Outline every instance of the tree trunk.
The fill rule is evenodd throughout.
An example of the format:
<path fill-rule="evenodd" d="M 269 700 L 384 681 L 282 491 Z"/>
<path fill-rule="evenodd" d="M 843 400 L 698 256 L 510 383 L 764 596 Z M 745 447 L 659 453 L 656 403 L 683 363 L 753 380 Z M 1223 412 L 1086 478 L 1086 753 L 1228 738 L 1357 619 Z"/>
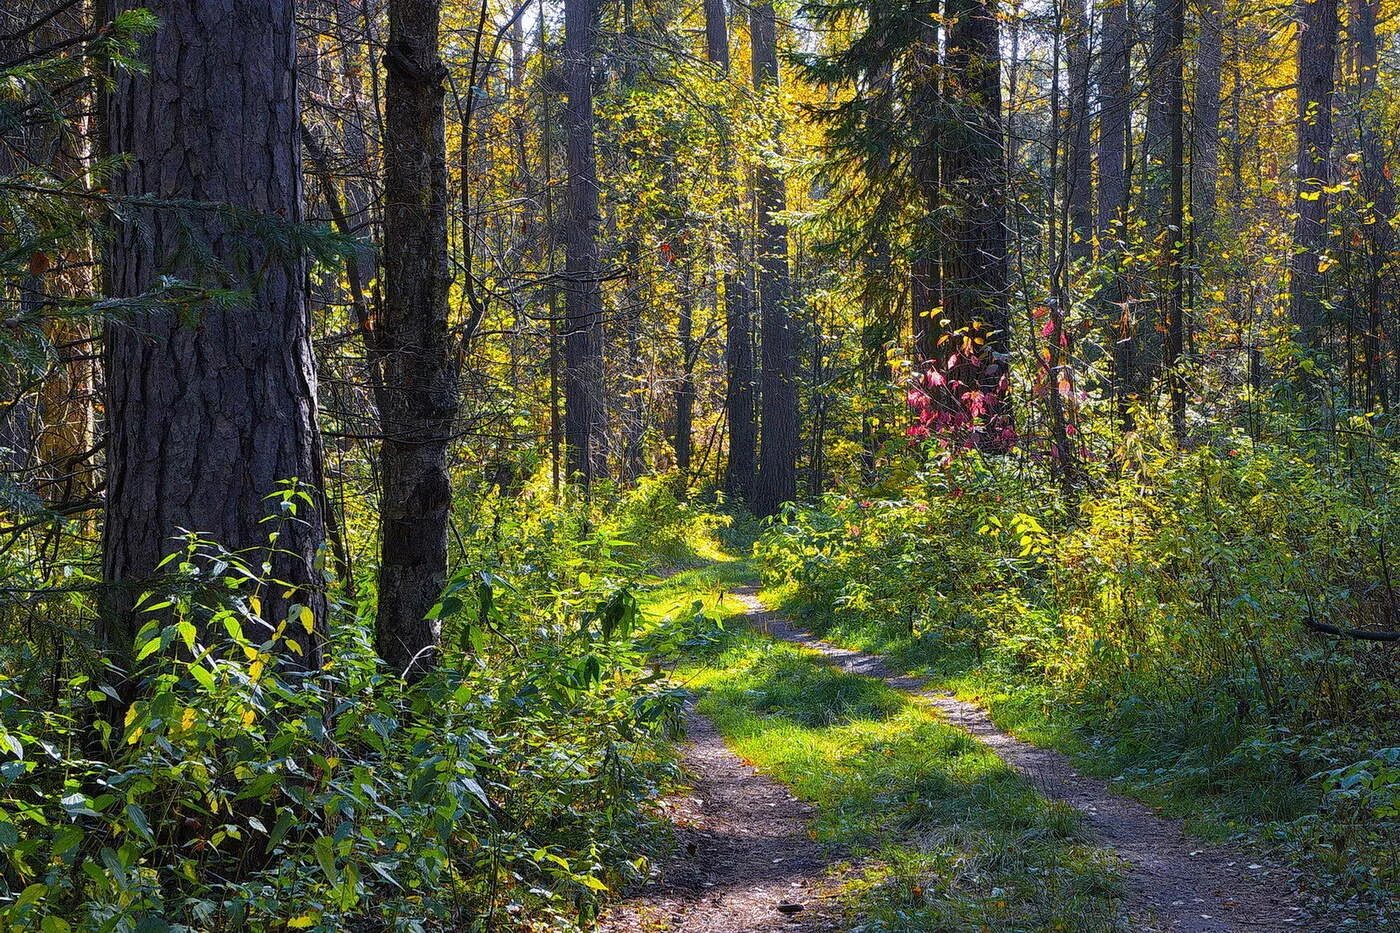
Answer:
<path fill-rule="evenodd" d="M 1099 128 L 1098 149 L 1098 195 L 1097 228 L 1100 264 L 1111 270 L 1099 291 L 1099 302 L 1112 339 L 1114 392 L 1120 419 L 1125 430 L 1133 427 L 1129 398 L 1136 380 L 1135 327 L 1126 301 L 1128 293 L 1121 269 L 1126 246 L 1130 191 L 1129 172 L 1131 145 L 1131 52 L 1129 0 L 1104 0 L 1098 91 Z"/>
<path fill-rule="evenodd" d="M 1098 196 L 1097 229 L 1101 254 L 1120 252 L 1129 197 L 1128 172 L 1131 108 L 1129 17 L 1127 0 L 1105 0 L 1104 4 L 1098 87 L 1099 130 L 1098 139 Z"/>
<path fill-rule="evenodd" d="M 1169 117 L 1169 190 L 1168 209 L 1162 247 L 1168 274 L 1168 291 L 1165 319 L 1166 354 L 1172 423 L 1178 440 L 1185 436 L 1185 376 L 1183 372 L 1185 323 L 1185 287 L 1184 264 L 1185 222 L 1184 47 L 1185 0 L 1165 0 L 1169 16 L 1167 83 L 1166 101 Z"/>
<path fill-rule="evenodd" d="M 1091 256 L 1094 225 L 1092 171 L 1091 125 L 1089 111 L 1090 77 L 1090 28 L 1084 0 L 1068 0 L 1065 20 L 1068 69 L 1067 145 L 1065 175 L 1066 190 L 1068 257 L 1072 260 L 1084 260 Z"/>
<path fill-rule="evenodd" d="M 1304 343 L 1317 349 L 1324 321 L 1324 291 L 1319 265 L 1327 243 L 1327 220 L 1328 196 L 1325 190 L 1330 180 L 1329 160 L 1332 143 L 1332 102 L 1338 34 L 1337 0 L 1299 0 L 1296 9 L 1299 26 L 1297 112 L 1297 173 L 1295 239 L 1291 264 L 1290 313 Z"/>
<path fill-rule="evenodd" d="M 565 0 L 564 81 L 568 98 L 564 113 L 565 146 L 568 177 L 564 223 L 566 285 L 564 351 L 565 440 L 569 475 L 588 483 L 608 473 L 608 443 L 604 369 L 604 333 L 597 229 L 599 217 L 592 75 L 596 59 L 596 0 Z"/>
<path fill-rule="evenodd" d="M 937 354 L 936 340 L 943 302 L 942 257 L 943 236 L 940 230 L 939 209 L 942 199 L 940 171 L 940 151 L 942 144 L 942 124 L 946 117 L 941 102 L 941 70 L 938 20 L 931 17 L 921 19 L 918 25 L 920 32 L 912 57 L 914 73 L 913 118 L 918 129 L 918 137 L 912 156 L 912 170 L 921 200 L 919 235 L 911 263 L 911 323 L 916 364 L 926 363 Z"/>
<path fill-rule="evenodd" d="M 1224 28 L 1222 0 L 1202 0 L 1203 8 L 1198 18 L 1197 56 L 1193 105 L 1191 109 L 1192 127 L 1191 168 L 1191 218 L 1192 238 L 1195 243 L 1211 242 L 1216 215 L 1217 177 L 1219 170 L 1219 157 Z"/>
<path fill-rule="evenodd" d="M 723 281 L 726 328 L 726 385 L 725 406 L 729 437 L 724 487 L 730 498 L 746 503 L 751 500 L 756 472 L 756 438 L 754 374 L 753 370 L 752 299 L 748 285 L 739 204 L 738 179 L 735 171 L 731 129 L 725 122 L 720 128 L 724 136 L 721 145 L 721 174 L 727 186 L 725 236 L 728 254 Z M 728 28 L 724 0 L 705 0 L 707 59 L 719 69 L 719 80 L 728 80 L 731 58 Z"/>
<path fill-rule="evenodd" d="M 441 623 L 425 618 L 445 586 L 451 495 L 447 458 L 459 404 L 455 346 L 448 323 L 447 180 L 443 102 L 446 74 L 438 53 L 439 0 L 390 0 L 385 99 L 384 317 L 377 334 L 384 370 L 380 460 L 383 488 L 380 506 L 382 534 L 375 647 L 392 671 L 415 679 L 434 664 Z"/>
<path fill-rule="evenodd" d="M 1393 183 L 1387 173 L 1386 154 L 1381 135 L 1381 120 L 1386 102 L 1377 93 L 1378 46 L 1376 34 L 1379 0 L 1352 0 L 1349 30 L 1354 49 L 1357 73 L 1357 123 L 1360 143 L 1362 194 L 1372 216 L 1361 227 L 1365 241 L 1365 298 L 1367 321 L 1366 350 L 1366 399 L 1368 408 L 1387 401 L 1386 386 L 1388 375 L 1382 356 L 1388 328 L 1384 319 L 1387 273 L 1394 242 L 1392 221 L 1395 211 L 1395 195 Z"/>
<path fill-rule="evenodd" d="M 1009 349 L 1008 276 L 1005 206 L 1006 170 L 1001 112 L 1000 52 L 995 0 L 950 0 L 943 100 L 949 112 L 942 156 L 943 187 L 949 213 L 943 271 L 944 313 L 937 329 L 940 356 L 959 358 L 948 369 L 949 379 L 980 387 L 986 395 L 986 407 L 979 421 L 995 424 L 1006 416 L 1006 399 L 1001 384 L 1005 377 Z M 1005 448 L 1000 429 L 993 434 L 979 432 L 978 444 L 991 452 Z"/>
<path fill-rule="evenodd" d="M 763 160 L 755 173 L 755 197 L 758 214 L 758 260 L 761 327 L 761 393 L 762 409 L 759 471 L 751 507 L 760 516 L 774 515 L 782 503 L 796 496 L 796 465 L 799 440 L 796 380 L 796 343 L 791 312 L 787 225 L 776 216 L 786 210 L 786 181 L 769 159 Z M 751 8 L 751 44 L 754 87 L 762 94 L 776 88 L 779 80 L 776 40 L 776 20 L 772 4 L 766 2 Z M 778 127 L 772 140 L 775 149 L 781 149 L 781 131 Z"/>
<path fill-rule="evenodd" d="M 161 559 L 176 548 L 182 528 L 200 532 L 258 563 L 268 558 L 276 583 L 262 592 L 264 617 L 275 626 L 297 602 L 324 617 L 323 579 L 316 563 L 324 532 L 320 513 L 299 501 L 296 517 L 277 526 L 276 552 L 268 552 L 270 501 L 282 480 L 313 483 L 320 472 L 316 460 L 316 382 L 305 296 L 306 267 L 299 249 L 280 250 L 225 211 L 141 206 L 121 211 L 106 254 L 113 298 L 133 298 L 161 290 L 163 274 L 209 287 L 247 286 L 249 300 L 236 307 L 146 302 L 129 317 L 109 325 L 106 338 L 108 487 L 103 542 L 103 576 L 108 586 L 98 632 L 107 657 L 121 666 L 130 663 L 133 637 L 145 618 L 132 608 L 137 597 L 155 583 Z M 162 24 L 148 45 L 149 74 L 121 73 L 108 103 L 111 149 L 129 161 L 111 179 L 116 198 L 144 195 L 221 203 L 283 223 L 302 219 L 294 3 L 275 0 L 218 5 L 121 0 L 113 13 L 140 6 L 152 9 Z M 313 670 L 320 666 L 319 633 L 304 638 L 295 626 L 303 651 L 286 659 Z"/>

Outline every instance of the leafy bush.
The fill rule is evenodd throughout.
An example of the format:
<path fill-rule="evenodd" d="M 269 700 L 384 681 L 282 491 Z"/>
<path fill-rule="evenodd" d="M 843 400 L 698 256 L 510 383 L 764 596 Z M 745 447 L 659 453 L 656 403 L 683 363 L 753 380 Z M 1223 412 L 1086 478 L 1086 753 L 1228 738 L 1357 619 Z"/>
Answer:
<path fill-rule="evenodd" d="M 119 695 L 103 678 L 86 672 L 69 678 L 56 708 L 47 709 L 17 692 L 14 677 L 0 677 L 0 923 L 7 928 L 142 930 L 174 927 L 336 929 L 363 923 L 394 928 L 502 929 L 526 918 L 563 928 L 590 917 L 604 891 L 645 870 L 649 824 L 642 808 L 673 771 L 662 741 L 678 709 L 676 692 L 643 664 L 646 648 L 631 593 L 604 583 L 562 591 L 556 615 L 507 620 L 491 596 L 507 582 L 492 576 L 451 590 L 439 609 L 464 636 L 436 674 L 411 687 L 382 670 L 369 642 L 370 622 L 343 605 L 331 615 L 329 661 L 309 673 L 292 663 L 317 620 L 295 605 L 284 619 L 265 619 L 259 595 L 268 591 L 255 555 L 238 555 L 193 536 L 172 566 L 174 581 L 143 606 L 151 620 L 140 633 L 138 698 L 110 725 L 95 714 Z"/>
<path fill-rule="evenodd" d="M 1058 709 L 1081 727 L 1082 736 L 1060 736 L 1073 748 L 1092 744 L 1096 767 L 1126 778 L 1155 799 L 1187 801 L 1223 820 L 1277 821 L 1294 827 L 1282 834 L 1307 849 L 1334 845 L 1393 885 L 1397 866 L 1382 855 L 1394 840 L 1393 781 L 1371 750 L 1396 738 L 1400 699 L 1390 646 L 1313 631 L 1394 629 L 1397 609 L 1390 558 L 1398 549 L 1400 462 L 1388 438 L 1365 418 L 1347 425 L 1355 449 L 1334 457 L 1296 436 L 1270 443 L 1222 431 L 1194 448 L 1138 449 L 1132 458 L 1094 463 L 1093 494 L 1068 507 L 1033 458 L 937 455 L 928 469 L 878 500 L 832 493 L 816 508 L 791 508 L 768 528 L 754 550 L 769 583 L 781 587 L 845 639 L 951 675 L 965 672 L 1034 720 Z M 1304 824 L 1320 812 L 1334 829 L 1349 808 L 1376 830 L 1323 840 Z"/>

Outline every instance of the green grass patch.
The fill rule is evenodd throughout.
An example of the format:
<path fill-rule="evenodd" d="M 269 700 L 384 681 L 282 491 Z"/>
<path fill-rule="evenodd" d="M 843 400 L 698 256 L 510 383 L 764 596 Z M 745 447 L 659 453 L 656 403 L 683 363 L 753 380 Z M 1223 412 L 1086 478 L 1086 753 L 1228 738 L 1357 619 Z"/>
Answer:
<path fill-rule="evenodd" d="M 692 653 L 675 673 L 701 695 L 700 706 L 740 755 L 783 782 L 815 808 L 814 834 L 844 851 L 858 868 L 843 893 L 862 931 L 929 930 L 1117 930 L 1119 885 L 1111 856 L 1082 840 L 1077 814 L 1066 805 L 1048 802 L 992 752 L 961 731 L 939 723 L 918 702 L 873 679 L 846 674 L 823 663 L 819 656 L 733 626 Z"/>

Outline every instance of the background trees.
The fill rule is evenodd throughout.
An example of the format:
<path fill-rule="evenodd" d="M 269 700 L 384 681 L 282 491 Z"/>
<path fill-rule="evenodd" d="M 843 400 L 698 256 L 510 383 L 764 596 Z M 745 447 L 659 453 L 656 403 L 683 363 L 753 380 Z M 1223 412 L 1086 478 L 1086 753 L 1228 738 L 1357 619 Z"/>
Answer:
<path fill-rule="evenodd" d="M 899 546 L 937 554 L 917 602 L 882 593 L 914 617 L 968 597 L 979 626 L 996 615 L 987 593 L 1026 592 L 1056 611 L 1010 641 L 1066 660 L 1064 690 L 1144 676 L 1200 688 L 1246 750 L 1324 703 L 1389 711 L 1375 651 L 1396 630 L 1393 411 L 1400 385 L 1396 308 L 1397 11 L 1388 0 L 1314 0 L 1285 10 L 1254 0 L 845 0 L 760 4 L 483 0 L 79 4 L 25 0 L 0 11 L 0 669 L 0 714 L 24 707 L 26 743 L 54 721 L 87 724 L 106 706 L 107 743 L 43 741 L 93 750 L 72 771 L 94 789 L 131 759 L 237 745 L 238 764 L 204 763 L 210 786 L 176 794 L 207 837 L 212 819 L 188 801 L 238 798 L 257 744 L 324 756 L 253 819 L 314 824 L 336 773 L 319 742 L 368 749 L 354 766 L 412 779 L 415 743 L 455 743 L 454 781 L 480 762 L 456 723 L 479 718 L 514 752 L 576 745 L 601 772 L 605 756 L 559 723 L 605 721 L 595 649 L 627 669 L 611 699 L 650 699 L 615 582 L 640 571 L 616 557 L 630 546 L 682 560 L 676 529 L 716 502 L 784 524 L 784 503 L 922 502 L 969 548 L 954 553 L 912 503 L 897 521 Z M 817 510 L 800 513 L 795 560 L 850 529 L 883 536 L 888 529 Z M 347 917 L 360 909 L 333 851 L 327 873 L 309 831 L 289 866 L 315 865 Z M 128 868 L 180 849 L 186 838 L 143 834 L 136 819 L 110 832 L 137 847 Z M 433 804 L 476 814 L 482 796 L 460 780 Z M 1128 673 L 1072 640 L 1083 630 L 1132 660 Z M 1217 560 L 1174 562 L 1161 555 L 1194 534 Z M 432 836 L 430 811 L 407 806 L 401 837 Z M 259 856 L 228 855 L 239 871 L 261 872 L 278 847 L 259 838 Z M 49 769 L 41 798 L 62 809 L 69 778 Z M 864 580 L 840 580 L 841 605 L 865 606 Z M 1363 760 L 1347 741 L 1311 736 L 1327 754 Z M 339 838 L 368 876 L 376 848 Z M 569 842 L 581 853 L 606 832 L 591 823 Z M 1297 749 L 1279 773 L 1320 774 Z M 505 719 L 518 699 L 532 724 L 517 734 Z M 334 733 L 348 702 L 372 713 Z M 1164 501 L 1196 523 L 1186 530 L 1163 518 Z M 33 849 L 33 864 L 65 864 L 63 852 Z M 886 552 L 842 549 L 842 567 Z M 5 882 L 38 877 L 12 862 Z M 538 805 L 565 823 L 566 801 Z"/>

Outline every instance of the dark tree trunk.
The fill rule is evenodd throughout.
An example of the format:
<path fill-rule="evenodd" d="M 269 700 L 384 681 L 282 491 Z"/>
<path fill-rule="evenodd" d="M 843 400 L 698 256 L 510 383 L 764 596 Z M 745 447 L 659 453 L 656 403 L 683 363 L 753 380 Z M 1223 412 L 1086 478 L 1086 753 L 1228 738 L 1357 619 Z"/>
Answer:
<path fill-rule="evenodd" d="M 731 498 L 746 503 L 751 500 L 756 472 L 756 425 L 752 320 L 752 298 L 748 284 L 739 205 L 738 180 L 735 170 L 730 126 L 722 125 L 721 174 L 729 188 L 726 200 L 727 217 L 725 228 L 728 257 L 724 266 L 723 289 L 726 326 L 726 386 L 725 405 L 728 428 L 728 455 L 723 488 Z M 728 80 L 731 58 L 727 20 L 724 0 L 705 0 L 707 59 L 718 68 L 720 80 Z"/>
<path fill-rule="evenodd" d="M 1299 25 L 1298 58 L 1297 125 L 1298 136 L 1295 241 L 1291 264 L 1290 311 L 1304 344 L 1317 348 L 1324 320 L 1324 290 L 1318 265 L 1326 247 L 1328 195 L 1325 190 L 1330 180 L 1329 160 L 1332 143 L 1332 102 L 1338 34 L 1337 0 L 1299 0 L 1295 9 Z"/>
<path fill-rule="evenodd" d="M 1133 426 L 1129 398 L 1136 380 L 1135 327 L 1127 303 L 1128 292 L 1121 269 L 1127 238 L 1127 224 L 1130 194 L 1129 159 L 1131 148 L 1131 52 L 1129 0 L 1104 0 L 1098 88 L 1099 131 L 1098 146 L 1098 194 L 1097 227 L 1100 263 L 1111 270 L 1099 291 L 1099 300 L 1113 343 L 1114 393 L 1121 422 L 1126 430 Z"/>
<path fill-rule="evenodd" d="M 1105 0 L 1098 78 L 1099 133 L 1098 138 L 1098 194 L 1097 231 L 1103 253 L 1114 253 L 1120 250 L 1128 201 L 1128 161 L 1131 109 L 1129 18 L 1127 0 Z"/>
<path fill-rule="evenodd" d="M 385 117 L 384 316 L 377 329 L 377 345 L 383 359 L 384 382 L 381 406 L 382 535 L 376 634 L 376 649 L 392 671 L 415 678 L 432 666 L 441 623 L 425 618 L 445 586 L 451 491 L 446 462 L 459 404 L 456 352 L 448 321 L 447 182 L 443 104 L 446 74 L 438 52 L 439 0 L 390 0 L 389 39 L 386 55 Z"/>
<path fill-rule="evenodd" d="M 717 66 L 720 72 L 727 75 L 730 67 L 730 48 L 726 13 L 725 0 L 704 0 L 704 8 L 707 58 L 710 63 Z"/>
<path fill-rule="evenodd" d="M 1168 7 L 1169 27 L 1168 37 L 1169 55 L 1167 71 L 1167 105 L 1169 117 L 1169 189 L 1168 210 L 1163 239 L 1164 262 L 1168 271 L 1168 290 L 1165 318 L 1165 336 L 1172 423 L 1178 439 L 1185 435 L 1185 376 L 1181 369 L 1184 363 L 1185 307 L 1184 247 L 1185 243 L 1185 218 L 1184 51 L 1185 0 L 1164 0 Z"/>
<path fill-rule="evenodd" d="M 1387 173 L 1386 154 L 1381 135 L 1381 118 L 1385 102 L 1377 93 L 1378 46 L 1376 32 L 1379 0 L 1351 0 L 1350 37 L 1353 44 L 1357 73 L 1357 120 L 1361 159 L 1362 194 L 1372 215 L 1361 227 L 1365 242 L 1365 298 L 1367 325 L 1365 357 L 1366 398 L 1368 407 L 1387 400 L 1386 382 L 1389 376 L 1382 357 L 1388 328 L 1384 319 L 1387 274 L 1395 237 L 1391 224 L 1395 211 L 1395 195 L 1393 183 Z"/>
<path fill-rule="evenodd" d="M 989 421 L 1005 414 L 1005 397 L 996 387 L 1005 374 L 1009 341 L 1007 249 L 1005 215 L 1006 168 L 1001 113 L 1000 52 L 995 0 L 953 0 L 948 4 L 950 25 L 946 42 L 944 104 L 949 109 L 942 156 L 943 187 L 949 214 L 943 272 L 944 314 L 936 329 L 938 336 L 940 357 L 956 352 L 960 362 L 950 368 L 950 377 L 969 385 L 980 384 L 989 397 L 986 416 Z M 997 442 L 984 436 L 988 449 L 997 449 Z"/>
<path fill-rule="evenodd" d="M 760 462 L 752 506 L 755 513 L 764 517 L 776 513 L 782 503 L 795 497 L 799 433 L 796 379 L 796 344 L 790 302 L 787 225 L 776 216 L 786 210 L 786 181 L 772 164 L 765 160 L 755 172 L 755 197 L 758 216 L 757 252 L 761 325 L 761 421 Z M 776 87 L 779 79 L 776 39 L 776 20 L 772 3 L 763 3 L 751 9 L 751 41 L 754 86 L 761 93 Z M 774 146 L 780 146 L 780 129 L 775 131 Z"/>
<path fill-rule="evenodd" d="M 694 407 L 696 396 L 695 370 L 698 352 L 694 335 L 695 294 L 691 282 L 691 258 L 687 252 L 677 257 L 677 262 L 684 265 L 678 276 L 677 343 L 681 366 L 674 396 L 675 412 L 673 447 L 676 465 L 683 489 L 688 489 L 692 467 Z"/>
<path fill-rule="evenodd" d="M 316 561 L 323 539 L 322 515 L 301 501 L 294 519 L 280 523 L 275 553 L 268 555 L 270 496 L 286 479 L 311 484 L 318 477 L 315 373 L 305 295 L 306 266 L 298 250 L 276 251 L 266 238 L 240 230 L 231 213 L 135 206 L 119 213 L 107 257 L 112 297 L 133 298 L 160 288 L 163 274 L 212 287 L 248 287 L 249 299 L 235 308 L 207 302 L 195 308 L 149 305 L 107 329 L 107 491 L 102 571 L 108 588 L 98 634 L 109 659 L 126 665 L 141 617 L 132 604 L 154 581 L 160 560 L 177 547 L 181 528 L 200 532 L 236 551 L 247 551 L 254 567 L 269 558 L 278 583 L 262 592 L 264 618 L 276 625 L 297 602 L 324 618 L 323 580 Z M 215 202 L 280 221 L 298 222 L 302 215 L 294 3 L 269 0 L 218 5 L 121 0 L 113 14 L 138 6 L 152 9 L 162 23 L 148 45 L 149 74 L 122 73 L 108 103 L 111 149 L 130 160 L 111 180 L 116 197 L 144 195 Z M 305 638 L 295 626 L 303 650 L 286 660 L 315 670 L 321 657 L 319 631 Z"/>
<path fill-rule="evenodd" d="M 911 262 L 911 323 L 916 364 L 928 362 L 937 354 L 938 309 L 942 307 L 942 251 L 943 239 L 938 217 L 942 196 L 940 172 L 940 151 L 942 144 L 942 126 L 945 116 L 941 102 L 941 64 L 937 20 L 929 16 L 920 20 L 920 34 L 912 58 L 914 72 L 913 115 L 919 134 L 912 156 L 912 170 L 921 200 L 920 234 Z"/>
<path fill-rule="evenodd" d="M 565 440 L 569 475 L 588 483 L 608 473 L 608 441 L 604 370 L 604 330 L 597 230 L 599 217 L 592 74 L 597 53 L 596 0 L 565 0 L 564 81 L 568 98 L 564 113 L 566 164 L 568 176 L 564 223 L 566 293 L 564 351 Z"/>
<path fill-rule="evenodd" d="M 1224 23 L 1222 0 L 1204 0 L 1198 23 L 1197 56 L 1193 104 L 1191 109 L 1192 127 L 1191 170 L 1191 224 L 1194 242 L 1198 244 L 1211 242 L 1216 214 L 1217 181 L 1219 162 Z"/>
<path fill-rule="evenodd" d="M 1067 0 L 1068 5 L 1065 18 L 1068 73 L 1067 143 L 1065 180 L 1066 190 L 1068 256 L 1072 260 L 1083 260 L 1091 256 L 1094 221 L 1092 181 L 1092 152 L 1089 107 L 1090 79 L 1090 28 L 1084 0 Z"/>

